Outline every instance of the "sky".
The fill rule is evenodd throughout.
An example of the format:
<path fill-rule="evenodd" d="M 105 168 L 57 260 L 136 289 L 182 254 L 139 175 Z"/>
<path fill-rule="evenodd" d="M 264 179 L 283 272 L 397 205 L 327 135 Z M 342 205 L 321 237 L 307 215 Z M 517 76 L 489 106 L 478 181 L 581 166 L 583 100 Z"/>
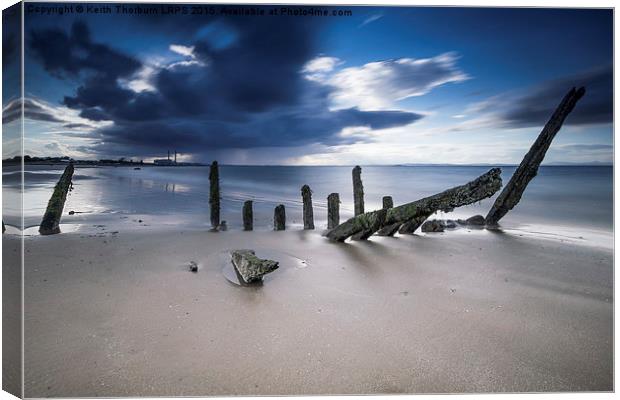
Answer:
<path fill-rule="evenodd" d="M 174 13 L 158 5 L 129 4 L 122 10 L 115 4 L 91 4 L 95 9 L 58 13 L 61 4 L 26 3 L 24 34 L 25 120 L 24 153 L 34 156 L 68 156 L 78 159 L 124 158 L 149 160 L 165 157 L 168 150 L 177 151 L 182 161 L 234 164 L 360 165 L 418 163 L 445 164 L 518 164 L 564 95 L 573 86 L 586 86 L 586 94 L 569 117 L 550 149 L 544 163 L 613 163 L 613 17 L 610 9 L 359 7 L 291 7 L 283 13 L 280 6 L 246 7 L 218 7 Z M 3 124 L 5 133 L 19 128 L 19 103 L 14 93 L 3 91 Z M 20 48 L 9 43 L 20 35 L 4 35 L 3 51 Z M 3 157 L 19 154 L 18 147 L 4 144 Z M 320 9 L 329 15 L 308 15 Z M 13 75 L 4 73 L 3 83 Z"/>

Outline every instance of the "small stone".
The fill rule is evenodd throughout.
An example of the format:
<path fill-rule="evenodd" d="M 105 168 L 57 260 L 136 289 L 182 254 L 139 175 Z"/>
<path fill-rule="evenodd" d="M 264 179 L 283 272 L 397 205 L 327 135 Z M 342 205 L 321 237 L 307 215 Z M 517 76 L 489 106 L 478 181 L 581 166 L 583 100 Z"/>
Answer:
<path fill-rule="evenodd" d="M 190 261 L 189 268 L 190 271 L 196 273 L 198 270 L 198 266 L 196 262 L 192 261 Z"/>
<path fill-rule="evenodd" d="M 75 213 L 76 212 L 72 210 L 71 212 L 70 210 L 68 214 L 70 215 L 74 215 Z"/>

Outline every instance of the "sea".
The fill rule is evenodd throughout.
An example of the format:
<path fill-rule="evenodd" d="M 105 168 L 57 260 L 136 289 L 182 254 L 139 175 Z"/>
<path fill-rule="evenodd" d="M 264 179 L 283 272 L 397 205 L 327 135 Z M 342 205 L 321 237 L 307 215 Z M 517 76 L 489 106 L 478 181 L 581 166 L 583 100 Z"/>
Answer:
<path fill-rule="evenodd" d="M 139 170 L 132 167 L 96 166 L 79 167 L 75 169 L 73 189 L 67 198 L 61 223 L 62 231 L 95 231 L 103 226 L 109 229 L 209 229 L 209 166 L 142 166 Z M 256 230 L 273 230 L 273 209 L 280 204 L 286 205 L 287 229 L 302 229 L 301 187 L 306 183 L 311 187 L 316 229 L 325 229 L 327 224 L 327 196 L 334 192 L 339 193 L 341 222 L 353 216 L 352 166 L 244 166 L 220 165 L 221 219 L 226 221 L 228 229 L 242 230 L 242 206 L 245 200 L 252 200 L 254 207 L 254 225 Z M 613 166 L 542 166 L 527 188 L 519 204 L 502 219 L 501 226 L 508 229 L 574 235 L 587 231 L 613 238 Z M 465 183 L 488 171 L 493 166 L 361 166 L 365 198 L 365 211 L 382 208 L 382 196 L 392 196 L 395 206 L 407 203 Z M 21 194 L 22 175 L 19 166 L 3 168 L 3 220 L 11 234 L 21 231 L 21 207 L 23 203 L 23 224 L 25 235 L 35 235 L 52 191 L 64 167 L 59 165 L 27 165 L 24 174 L 23 200 Z M 486 215 L 495 197 L 434 217 L 451 219 L 466 218 L 478 214 Z M 502 178 L 505 185 L 517 167 L 502 165 Z"/>

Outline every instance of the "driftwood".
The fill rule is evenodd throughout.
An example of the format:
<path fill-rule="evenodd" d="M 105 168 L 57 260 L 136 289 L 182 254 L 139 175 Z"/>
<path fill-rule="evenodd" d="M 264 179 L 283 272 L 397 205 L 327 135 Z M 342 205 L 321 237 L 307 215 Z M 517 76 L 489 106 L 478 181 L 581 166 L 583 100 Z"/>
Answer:
<path fill-rule="evenodd" d="M 339 225 L 340 222 L 339 209 L 340 202 L 338 193 L 332 193 L 327 197 L 328 217 L 328 229 L 332 229 Z"/>
<path fill-rule="evenodd" d="M 65 169 L 59 180 L 55 186 L 53 193 L 48 203 L 47 208 L 39 228 L 39 234 L 46 235 L 60 233 L 60 229 L 59 225 L 67 195 L 72 183 L 72 178 L 74 171 L 74 167 L 71 162 Z"/>
<path fill-rule="evenodd" d="M 376 234 L 380 236 L 393 236 L 398 229 L 401 223 L 397 223 L 382 227 Z M 393 200 L 391 196 L 384 196 L 382 199 L 382 208 L 385 209 L 393 208 Z"/>
<path fill-rule="evenodd" d="M 247 231 L 252 231 L 253 229 L 253 202 L 252 200 L 248 200 L 244 202 L 242 210 L 243 224 L 244 230 Z"/>
<path fill-rule="evenodd" d="M 354 236 L 361 239 L 370 237 L 375 232 L 385 226 L 408 221 L 420 216 L 429 215 L 437 211 L 449 212 L 457 207 L 474 203 L 492 196 L 501 188 L 502 181 L 500 175 L 502 171 L 498 168 L 494 168 L 469 183 L 449 189 L 438 194 L 419 200 L 386 210 L 381 210 L 370 212 L 353 217 L 330 231 L 325 235 L 332 241 L 343 241 L 350 237 Z"/>
<path fill-rule="evenodd" d="M 286 222 L 285 206 L 281 204 L 274 208 L 274 230 L 285 230 Z"/>
<path fill-rule="evenodd" d="M 212 162 L 210 169 L 209 179 L 210 183 L 210 194 L 209 198 L 210 208 L 210 221 L 213 229 L 218 229 L 220 224 L 220 197 L 219 176 L 219 172 L 217 160 Z"/>
<path fill-rule="evenodd" d="M 304 185 L 301 189 L 301 193 L 303 202 L 303 222 L 305 230 L 311 230 L 315 229 L 313 217 L 312 192 L 308 185 Z"/>
<path fill-rule="evenodd" d="M 561 102 L 549 120 L 513 175 L 504 189 L 498 197 L 492 207 L 485 219 L 487 226 L 497 226 L 500 219 L 516 206 L 520 200 L 529 182 L 537 175 L 538 169 L 553 139 L 562 126 L 565 119 L 573 109 L 578 101 L 585 93 L 585 88 L 582 87 L 577 90 L 573 87 Z"/>
<path fill-rule="evenodd" d="M 353 186 L 354 206 L 354 216 L 360 215 L 364 213 L 364 195 L 363 186 L 361 178 L 361 166 L 355 166 L 352 171 Z"/>
<path fill-rule="evenodd" d="M 402 224 L 398 230 L 399 234 L 413 234 L 427 219 L 432 213 L 430 214 L 426 214 L 420 215 Z"/>
<path fill-rule="evenodd" d="M 253 283 L 262 281 L 264 275 L 274 271 L 279 267 L 278 262 L 273 260 L 258 258 L 253 250 L 233 250 L 231 253 L 231 259 L 234 266 L 245 283 Z"/>

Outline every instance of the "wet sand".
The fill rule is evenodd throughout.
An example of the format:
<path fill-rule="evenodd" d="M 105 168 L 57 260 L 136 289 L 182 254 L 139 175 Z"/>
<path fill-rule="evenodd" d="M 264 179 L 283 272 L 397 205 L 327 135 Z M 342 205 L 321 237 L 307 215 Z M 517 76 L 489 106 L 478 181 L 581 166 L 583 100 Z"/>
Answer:
<path fill-rule="evenodd" d="M 103 232 L 95 236 L 77 232 L 25 239 L 25 396 L 32 397 L 267 395 L 563 391 L 613 391 L 613 292 L 612 249 L 574 240 L 548 239 L 514 233 L 463 230 L 423 236 L 373 237 L 368 242 L 327 243 L 318 231 L 252 232 L 142 231 Z M 253 248 L 259 256 L 277 257 L 282 265 L 258 287 L 241 287 L 226 280 L 223 270 L 227 265 L 226 249 Z M 19 242 L 5 237 L 5 253 Z M 197 274 L 188 271 L 192 259 L 200 265 Z"/>

